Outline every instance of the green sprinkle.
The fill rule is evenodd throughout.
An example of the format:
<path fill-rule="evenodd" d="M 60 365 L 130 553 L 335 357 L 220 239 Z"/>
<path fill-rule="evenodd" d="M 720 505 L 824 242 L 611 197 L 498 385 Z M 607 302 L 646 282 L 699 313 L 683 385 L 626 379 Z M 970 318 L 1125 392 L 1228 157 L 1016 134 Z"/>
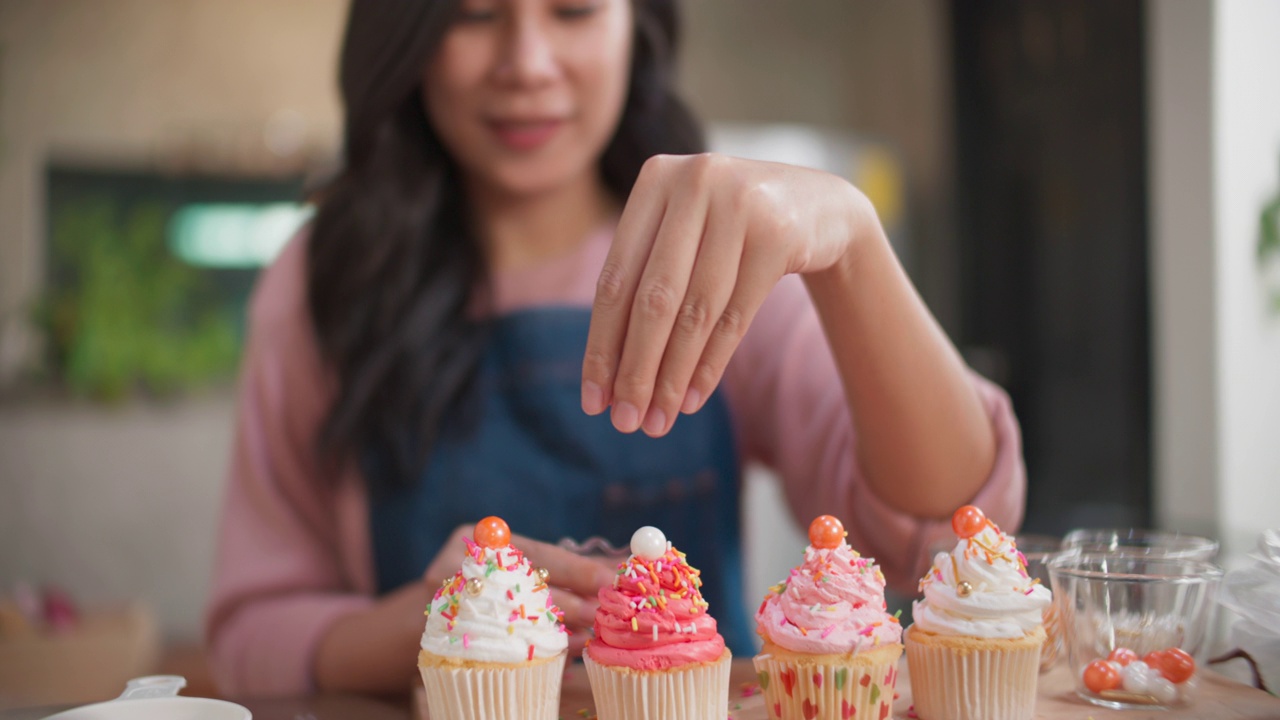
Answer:
<path fill-rule="evenodd" d="M 902 613 L 902 609 L 898 609 L 895 613 L 893 617 L 896 619 L 900 619 L 900 617 Z"/>

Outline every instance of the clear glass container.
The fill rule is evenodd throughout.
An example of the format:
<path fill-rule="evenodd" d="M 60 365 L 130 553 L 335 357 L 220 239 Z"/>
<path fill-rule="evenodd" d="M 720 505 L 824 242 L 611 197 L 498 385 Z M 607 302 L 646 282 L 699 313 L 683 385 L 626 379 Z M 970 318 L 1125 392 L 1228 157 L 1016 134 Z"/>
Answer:
<path fill-rule="evenodd" d="M 1212 562 L 1219 552 L 1219 541 L 1210 538 L 1169 531 L 1112 528 L 1108 529 L 1075 529 L 1068 533 L 1062 540 L 1062 551 L 1071 552 L 1158 556 Z"/>
<path fill-rule="evenodd" d="M 1076 692 L 1083 698 L 1098 705 L 1123 709 L 1169 708 L 1185 705 L 1195 696 L 1198 668 L 1205 664 L 1217 590 L 1223 573 L 1220 568 L 1207 562 L 1178 558 L 1134 555 L 1076 553 L 1065 552 L 1048 563 L 1066 651 L 1066 660 L 1075 680 Z"/>

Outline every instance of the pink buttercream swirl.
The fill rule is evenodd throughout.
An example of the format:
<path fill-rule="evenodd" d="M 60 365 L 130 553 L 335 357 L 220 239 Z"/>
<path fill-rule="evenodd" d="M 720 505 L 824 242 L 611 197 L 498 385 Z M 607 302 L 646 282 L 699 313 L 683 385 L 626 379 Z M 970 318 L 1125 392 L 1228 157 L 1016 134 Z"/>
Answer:
<path fill-rule="evenodd" d="M 762 603 L 757 614 L 758 633 L 766 640 L 791 651 L 812 654 L 845 654 L 901 641 L 901 627 L 896 617 L 887 613 L 884 595 L 885 583 L 883 575 L 872 559 L 863 558 L 845 542 L 833 549 L 806 548 L 804 564 L 793 570 L 787 580 L 773 587 Z"/>
<path fill-rule="evenodd" d="M 707 605 L 701 596 L 699 571 L 686 564 L 685 554 L 670 548 L 661 558 L 652 562 L 633 556 L 621 564 L 613 586 L 602 588 L 598 594 L 600 605 L 594 624 L 595 636 L 586 651 L 592 660 L 601 664 L 641 670 L 661 670 L 693 663 L 713 662 L 721 657 L 725 649 L 724 640 L 718 633 L 716 622 L 706 611 Z"/>

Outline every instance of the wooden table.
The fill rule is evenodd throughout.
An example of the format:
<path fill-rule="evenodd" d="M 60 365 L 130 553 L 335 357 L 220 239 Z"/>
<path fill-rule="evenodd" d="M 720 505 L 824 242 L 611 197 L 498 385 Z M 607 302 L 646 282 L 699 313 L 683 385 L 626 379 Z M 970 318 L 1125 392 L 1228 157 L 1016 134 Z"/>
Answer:
<path fill-rule="evenodd" d="M 247 700 L 234 700 L 251 711 L 254 720 L 411 720 L 413 713 L 407 698 L 400 702 L 389 702 L 365 697 L 339 694 L 323 694 L 309 697 Z M 37 720 L 73 707 L 63 705 L 31 708 L 0 710 L 0 720 Z"/>
<path fill-rule="evenodd" d="M 1210 671 L 1202 671 L 1198 697 L 1190 707 L 1171 711 L 1119 711 L 1089 704 L 1075 695 L 1071 677 L 1064 664 L 1060 664 L 1040 678 L 1036 720 L 1200 720 L 1208 718 L 1231 720 L 1280 720 L 1280 699 Z M 755 681 L 756 676 L 749 660 L 734 660 L 731 675 L 729 710 L 729 720 L 768 720 L 767 712 Z M 562 689 L 561 716 L 564 720 L 595 717 L 594 707 L 585 671 L 579 663 L 568 668 Z M 913 718 L 909 675 L 904 658 L 898 683 L 899 698 L 894 705 L 894 718 Z M 416 700 L 419 720 L 429 720 L 422 699 L 422 691 L 418 690 Z"/>
<path fill-rule="evenodd" d="M 1036 720 L 1184 720 L 1209 718 L 1231 720 L 1280 720 L 1280 699 L 1231 680 L 1211 671 L 1202 671 L 1199 697 L 1191 707 L 1173 711 L 1117 711 L 1091 705 L 1075 696 L 1070 676 L 1062 664 L 1040 679 Z M 355 696 L 333 695 L 264 700 L 238 700 L 253 713 L 254 720 L 396 720 L 427 719 L 420 686 L 415 695 L 416 712 L 406 703 L 395 703 Z M 749 660 L 734 660 L 731 676 L 729 720 L 767 720 L 762 696 L 756 691 L 755 673 Z M 594 707 L 585 671 L 580 664 L 568 668 L 562 690 L 561 717 L 565 720 L 594 717 Z M 910 719 L 911 697 L 907 667 L 903 660 L 898 689 L 900 696 L 894 706 L 894 718 Z M 67 708 L 63 706 L 0 711 L 0 720 L 35 720 Z"/>

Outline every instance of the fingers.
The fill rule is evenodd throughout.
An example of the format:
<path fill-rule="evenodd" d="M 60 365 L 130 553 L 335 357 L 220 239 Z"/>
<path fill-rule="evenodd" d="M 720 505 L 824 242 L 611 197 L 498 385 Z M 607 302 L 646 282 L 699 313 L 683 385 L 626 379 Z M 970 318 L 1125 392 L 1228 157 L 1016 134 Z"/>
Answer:
<path fill-rule="evenodd" d="M 615 427 L 622 432 L 632 432 L 642 427 L 650 435 L 661 434 L 675 417 L 674 409 L 668 408 L 669 415 L 663 409 L 651 406 L 654 384 L 663 360 L 664 351 L 689 288 L 691 271 L 695 263 L 706 222 L 707 204 L 703 196 L 678 195 L 668 207 L 642 272 L 626 327 L 613 390 L 614 396 L 612 417 Z"/>
<path fill-rule="evenodd" d="M 594 598 L 601 587 L 612 584 L 616 571 L 607 563 L 601 560 L 581 556 L 557 546 L 514 535 L 511 542 L 523 550 L 526 556 L 534 566 L 546 568 L 550 576 L 550 584 L 566 589 L 575 594 L 589 598 Z"/>
<path fill-rule="evenodd" d="M 718 209 L 714 205 L 709 208 L 708 222 L 693 265 L 692 276 L 670 332 L 666 338 L 647 340 L 657 347 L 665 346 L 661 366 L 654 375 L 648 375 L 653 389 L 649 410 L 643 428 L 651 436 L 661 436 L 671 428 L 679 412 L 691 413 L 697 410 L 711 390 L 693 387 L 690 382 L 710 338 L 727 307 L 736 285 L 744 244 L 745 228 L 742 215 Z M 627 347 L 632 343 L 628 333 Z"/>
<path fill-rule="evenodd" d="M 584 363 L 581 399 L 583 410 L 590 415 L 600 414 L 614 401 L 612 396 L 617 365 L 640 275 L 663 217 L 666 201 L 658 178 L 669 159 L 658 156 L 646 162 L 623 211 L 611 246 L 599 278 L 593 303 Z"/>
<path fill-rule="evenodd" d="M 570 635 L 568 647 L 568 658 L 575 659 L 581 657 L 586 646 L 591 637 L 590 633 L 583 632 Z"/>
<path fill-rule="evenodd" d="M 769 271 L 770 263 L 752 261 L 749 247 L 744 252 L 737 279 L 731 296 L 715 323 L 690 378 L 682 412 L 696 412 L 719 384 L 730 359 L 742 340 L 750 324 L 779 278 Z"/>
<path fill-rule="evenodd" d="M 565 588 L 555 587 L 552 591 L 553 602 L 564 612 L 564 622 L 574 633 L 578 633 L 593 626 L 596 612 L 599 606 L 593 595 L 589 598 L 582 597 Z"/>

